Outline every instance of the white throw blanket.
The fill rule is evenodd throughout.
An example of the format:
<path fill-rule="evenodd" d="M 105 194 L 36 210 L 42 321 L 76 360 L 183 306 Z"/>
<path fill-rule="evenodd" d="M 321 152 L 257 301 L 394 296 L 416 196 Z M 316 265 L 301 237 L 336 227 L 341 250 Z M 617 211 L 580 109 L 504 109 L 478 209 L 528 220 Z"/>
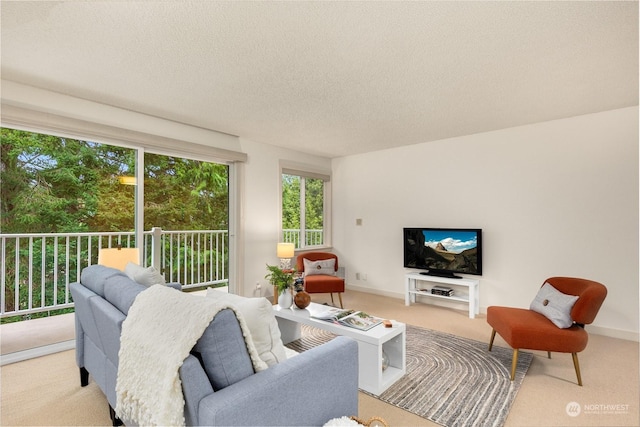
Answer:
<path fill-rule="evenodd" d="M 119 418 L 132 421 L 140 425 L 159 425 L 172 426 L 185 424 L 184 411 L 184 399 L 178 370 L 204 331 L 219 311 L 226 308 L 233 308 L 227 303 L 184 293 L 159 285 L 154 285 L 139 294 L 130 308 L 128 315 L 122 325 L 121 341 L 116 388 L 117 401 L 116 406 L 116 413 Z M 234 310 L 241 326 L 249 354 L 256 372 L 268 367 L 260 358 L 250 338 L 249 330 L 241 314 Z"/>

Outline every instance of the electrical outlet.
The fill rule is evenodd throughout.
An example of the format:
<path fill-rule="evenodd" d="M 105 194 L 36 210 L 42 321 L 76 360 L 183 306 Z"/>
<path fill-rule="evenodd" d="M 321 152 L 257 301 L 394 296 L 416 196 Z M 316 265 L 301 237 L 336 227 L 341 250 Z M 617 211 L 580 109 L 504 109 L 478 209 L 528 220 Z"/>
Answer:
<path fill-rule="evenodd" d="M 256 282 L 255 288 L 253 292 L 255 298 L 256 297 L 261 297 L 262 295 L 261 285 L 260 282 Z"/>
<path fill-rule="evenodd" d="M 361 276 L 360 273 L 357 273 L 355 274 L 356 280 L 361 280 Z"/>

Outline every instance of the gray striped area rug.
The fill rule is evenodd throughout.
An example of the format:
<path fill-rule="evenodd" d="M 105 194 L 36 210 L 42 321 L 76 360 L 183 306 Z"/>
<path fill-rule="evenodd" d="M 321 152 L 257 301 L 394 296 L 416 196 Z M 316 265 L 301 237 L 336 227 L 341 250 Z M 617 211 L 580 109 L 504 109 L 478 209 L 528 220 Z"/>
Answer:
<path fill-rule="evenodd" d="M 371 395 L 385 402 L 447 427 L 486 426 L 498 427 L 503 425 L 533 357 L 531 353 L 520 352 L 514 381 L 509 381 L 513 349 L 494 346 L 491 352 L 488 351 L 488 342 L 480 342 L 407 324 L 406 341 L 407 374 L 379 396 Z M 322 330 L 302 325 L 302 338 L 287 345 L 291 349 L 301 352 L 331 340 L 335 336 Z"/>

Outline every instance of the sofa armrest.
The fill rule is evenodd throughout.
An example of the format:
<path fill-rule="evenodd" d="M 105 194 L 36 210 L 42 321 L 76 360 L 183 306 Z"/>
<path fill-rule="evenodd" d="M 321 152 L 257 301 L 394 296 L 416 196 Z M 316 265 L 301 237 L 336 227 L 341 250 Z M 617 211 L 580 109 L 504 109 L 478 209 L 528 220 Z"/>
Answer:
<path fill-rule="evenodd" d="M 198 425 L 198 406 L 200 402 L 204 397 L 213 393 L 214 391 L 209 379 L 200 362 L 195 356 L 189 355 L 185 360 L 179 371 L 185 403 L 184 413 L 186 425 Z"/>
<path fill-rule="evenodd" d="M 356 341 L 347 337 L 337 337 L 332 341 L 304 352 L 203 398 L 199 405 L 198 425 L 230 425 L 297 426 L 322 425 L 330 419 L 345 416 L 358 415 L 358 347 Z"/>

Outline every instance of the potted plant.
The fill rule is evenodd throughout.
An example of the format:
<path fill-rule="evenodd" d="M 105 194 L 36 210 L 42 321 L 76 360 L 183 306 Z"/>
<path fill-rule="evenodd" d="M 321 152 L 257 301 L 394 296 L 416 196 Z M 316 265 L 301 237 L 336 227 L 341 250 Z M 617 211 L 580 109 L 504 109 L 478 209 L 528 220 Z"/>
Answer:
<path fill-rule="evenodd" d="M 294 282 L 295 270 L 284 270 L 277 266 L 272 266 L 267 264 L 268 273 L 264 276 L 271 284 L 275 286 L 279 294 L 278 303 L 282 308 L 289 308 L 292 303 L 292 296 L 289 290 Z"/>

